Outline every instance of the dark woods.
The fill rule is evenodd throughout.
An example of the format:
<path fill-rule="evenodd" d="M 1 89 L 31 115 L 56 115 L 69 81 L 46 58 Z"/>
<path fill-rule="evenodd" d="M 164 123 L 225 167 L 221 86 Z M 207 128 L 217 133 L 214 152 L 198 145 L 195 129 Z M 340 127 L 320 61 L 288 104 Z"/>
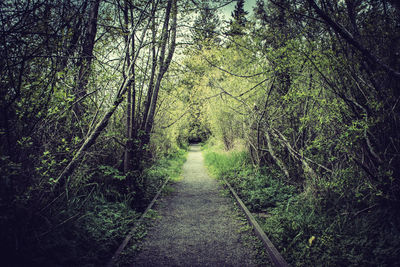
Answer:
<path fill-rule="evenodd" d="M 17 264 L 72 264 L 81 257 L 100 262 L 105 259 L 91 259 L 82 249 L 97 240 L 95 236 L 100 231 L 113 230 L 119 234 L 107 239 L 100 249 L 107 250 L 103 257 L 108 257 L 135 216 L 133 210 L 124 215 L 123 209 L 133 208 L 140 210 L 163 177 L 157 177 L 158 182 L 148 186 L 143 170 L 151 165 L 154 154 L 149 146 L 161 83 L 171 61 L 175 48 L 178 9 L 176 1 L 3 1 L 0 7 L 1 31 L 1 104 L 0 132 L 1 144 L 1 226 L 2 252 Z M 94 229 L 98 223 L 103 224 L 107 216 L 116 216 L 117 220 L 110 223 L 126 224 L 122 230 L 116 225 L 109 225 L 110 229 Z M 96 219 L 88 218 L 93 209 L 103 210 L 104 216 Z M 68 242 L 82 242 L 74 250 Z M 112 210 L 122 203 L 127 204 L 118 211 Z M 95 243 L 89 251 L 98 249 Z M 87 223 L 77 228 L 74 224 Z M 49 251 L 53 251 L 54 255 L 46 256 Z"/>
<path fill-rule="evenodd" d="M 267 218 L 262 220 L 265 230 L 286 259 L 292 264 L 305 266 L 398 265 L 398 237 L 400 181 L 399 128 L 399 42 L 400 11 L 396 1 L 258 1 L 254 6 L 254 17 L 247 14 L 242 1 L 238 1 L 226 28 L 215 29 L 213 20 L 202 24 L 209 37 L 201 43 L 201 52 L 194 52 L 185 65 L 193 72 L 185 78 L 193 89 L 208 93 L 209 100 L 202 109 L 203 119 L 211 131 L 209 162 L 219 176 L 223 176 L 231 182 L 255 213 L 267 214 Z M 222 33 L 226 36 L 222 40 L 217 38 Z M 231 151 L 228 156 L 224 150 Z"/>
<path fill-rule="evenodd" d="M 342 1 L 280 0 L 256 1 L 253 12 L 245 9 L 245 1 L 237 1 L 227 22 L 217 14 L 228 1 L 129 0 L 53 1 L 32 1 L 1 1 L 0 6 L 0 225 L 1 251 L 17 265 L 57 265 L 104 264 L 166 176 L 171 175 L 170 164 L 183 158 L 182 150 L 190 140 L 209 140 L 229 151 L 243 146 L 252 168 L 262 171 L 270 167 L 283 185 L 292 186 L 301 197 L 288 197 L 274 226 L 282 226 L 282 238 L 275 239 L 292 254 L 305 259 L 299 265 L 314 264 L 317 259 L 332 259 L 331 265 L 388 264 L 395 262 L 399 221 L 400 171 L 400 54 L 400 6 L 395 0 Z M 288 213 L 291 203 L 301 203 L 312 208 L 306 224 L 304 215 Z M 357 247 L 347 258 L 338 254 L 352 247 Z M 318 240 L 307 248 L 308 237 L 315 235 Z M 339 226 L 344 225 L 358 234 L 350 234 Z"/>

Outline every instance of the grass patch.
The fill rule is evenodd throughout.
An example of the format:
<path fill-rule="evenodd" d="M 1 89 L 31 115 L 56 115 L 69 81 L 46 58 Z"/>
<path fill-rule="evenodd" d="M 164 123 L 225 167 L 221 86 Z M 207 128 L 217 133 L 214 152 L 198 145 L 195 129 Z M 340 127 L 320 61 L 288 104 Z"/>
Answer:
<path fill-rule="evenodd" d="M 83 186 L 73 195 L 63 194 L 47 209 L 36 217 L 29 218 L 31 225 L 26 224 L 28 235 L 23 239 L 24 243 L 18 244 L 19 248 L 18 254 L 8 253 L 8 257 L 18 266 L 103 266 L 109 261 L 116 250 L 142 214 L 140 210 L 136 209 L 134 204 L 139 201 L 145 206 L 149 204 L 166 179 L 170 176 L 173 182 L 180 179 L 182 166 L 186 158 L 186 151 L 180 150 L 175 154 L 159 159 L 135 179 L 141 182 L 143 193 L 139 200 L 137 193 L 131 190 L 124 183 L 128 179 L 117 170 L 110 166 L 103 166 L 95 173 L 97 182 Z M 133 256 L 140 248 L 141 240 L 147 235 L 147 228 L 159 217 L 155 211 L 150 210 L 140 226 L 135 228 L 134 235 L 118 261 L 117 265 L 124 266 L 128 265 Z M 21 222 L 14 225 L 12 230 L 17 233 L 23 220 L 15 220 Z M 167 186 L 167 191 L 172 187 Z"/>
<path fill-rule="evenodd" d="M 143 181 L 142 185 L 143 185 L 142 191 L 145 192 L 141 200 L 148 204 L 153 198 L 166 179 L 170 177 L 170 181 L 175 182 L 179 181 L 181 179 L 181 175 L 182 167 L 185 161 L 186 161 L 187 151 L 180 149 L 174 153 L 162 158 L 157 161 L 149 168 L 144 171 L 142 179 Z"/>
<path fill-rule="evenodd" d="M 163 189 L 163 195 L 170 195 L 176 191 L 176 189 L 172 186 L 167 184 Z"/>
<path fill-rule="evenodd" d="M 260 225 L 288 263 L 294 266 L 400 266 L 400 243 L 399 218 L 392 212 L 390 207 L 380 206 L 372 206 L 366 209 L 360 209 L 357 202 L 350 196 L 344 196 L 331 191 L 314 193 L 306 188 L 302 190 L 286 183 L 281 173 L 272 167 L 255 169 L 251 163 L 247 153 L 243 151 L 226 152 L 206 145 L 204 149 L 205 162 L 211 174 L 219 178 L 225 178 L 235 189 L 248 208 L 254 213 L 264 215 L 256 217 Z"/>

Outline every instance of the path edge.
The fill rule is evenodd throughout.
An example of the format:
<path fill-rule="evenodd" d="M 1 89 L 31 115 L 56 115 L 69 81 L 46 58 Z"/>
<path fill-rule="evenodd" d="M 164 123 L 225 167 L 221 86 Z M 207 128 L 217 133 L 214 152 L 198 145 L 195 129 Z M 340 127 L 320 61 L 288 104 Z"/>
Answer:
<path fill-rule="evenodd" d="M 278 251 L 273 244 L 266 235 L 254 217 L 248 209 L 232 187 L 227 181 L 225 178 L 222 178 L 225 184 L 227 185 L 238 204 L 245 214 L 249 223 L 253 226 L 253 229 L 257 235 L 264 245 L 267 251 L 269 257 L 274 266 L 281 267 L 288 267 L 289 265 Z"/>
<path fill-rule="evenodd" d="M 116 260 L 119 256 L 128 243 L 132 237 L 137 227 L 140 226 L 144 218 L 147 214 L 148 212 L 153 206 L 157 200 L 162 191 L 165 186 L 169 181 L 171 177 L 169 176 L 165 181 L 153 199 L 147 207 L 146 209 L 140 217 L 136 222 L 135 224 L 130 230 L 128 234 L 115 252 L 114 254 L 107 264 L 106 267 L 112 267 Z"/>

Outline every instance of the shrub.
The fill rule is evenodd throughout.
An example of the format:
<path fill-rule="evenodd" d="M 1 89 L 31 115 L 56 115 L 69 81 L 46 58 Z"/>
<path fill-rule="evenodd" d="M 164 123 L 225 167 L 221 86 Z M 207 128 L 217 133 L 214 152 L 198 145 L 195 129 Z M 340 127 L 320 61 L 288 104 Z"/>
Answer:
<path fill-rule="evenodd" d="M 261 226 L 273 243 L 291 265 L 296 266 L 400 266 L 400 241 L 399 220 L 390 208 L 383 206 L 364 196 L 371 196 L 367 189 L 356 184 L 360 177 L 355 177 L 356 173 L 350 170 L 339 175 L 333 181 L 311 185 L 307 185 L 301 190 L 284 182 L 283 176 L 276 170 L 271 167 L 257 169 L 252 166 L 246 152 L 231 152 L 227 153 L 214 147 L 205 146 L 205 161 L 211 173 L 219 178 L 225 178 L 233 186 L 250 210 L 257 215 L 260 211 L 267 215 L 260 217 L 256 216 Z M 346 189 L 357 188 L 355 192 Z"/>

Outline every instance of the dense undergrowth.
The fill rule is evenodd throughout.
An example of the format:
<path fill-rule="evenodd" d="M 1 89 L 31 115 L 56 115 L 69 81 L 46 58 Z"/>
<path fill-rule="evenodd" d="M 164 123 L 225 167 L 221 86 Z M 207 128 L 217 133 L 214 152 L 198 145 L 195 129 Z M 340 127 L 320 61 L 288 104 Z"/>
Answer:
<path fill-rule="evenodd" d="M 400 262 L 400 233 L 398 227 L 398 216 L 388 207 L 376 203 L 365 209 L 357 209 L 357 205 L 349 199 L 334 193 L 328 194 L 313 191 L 310 187 L 305 186 L 301 188 L 286 183 L 283 175 L 273 167 L 254 168 L 247 152 L 240 150 L 234 150 L 227 152 L 217 146 L 205 145 L 205 161 L 211 173 L 219 178 L 224 177 L 235 188 L 242 199 L 249 208 L 256 216 L 261 226 L 273 243 L 291 265 L 296 266 L 398 266 Z"/>
<path fill-rule="evenodd" d="M 254 212 L 259 213 L 263 227 L 285 257 L 294 265 L 351 265 L 399 265 L 400 163 L 400 7 L 395 0 L 337 1 L 253 0 L 252 12 L 245 11 L 245 0 L 237 0 L 231 18 L 220 22 L 221 1 L 99 1 L 38 1 L 0 1 L 0 176 L 0 251 L 19 266 L 98 265 L 111 255 L 119 241 L 142 211 L 164 179 L 179 169 L 182 152 L 172 157 L 162 158 L 179 150 L 188 140 L 199 141 L 212 137 L 223 145 L 223 149 L 208 151 L 207 161 L 217 176 L 227 177 Z M 237 149 L 236 141 L 242 142 L 243 149 Z"/>
<path fill-rule="evenodd" d="M 69 197 L 68 201 L 63 201 L 67 197 L 64 193 L 48 207 L 23 219 L 17 214 L 27 216 L 27 211 L 21 209 L 7 214 L 2 214 L 0 221 L 3 230 L 7 227 L 7 231 L 1 231 L 2 251 L 6 256 L 5 260 L 14 266 L 102 266 L 109 261 L 115 251 L 143 211 L 141 207 L 147 206 L 167 177 L 175 178 L 180 175 L 182 165 L 187 157 L 184 149 L 180 149 L 176 153 L 160 158 L 143 171 L 141 175 L 135 178 L 142 184 L 140 198 L 136 197 L 136 192 L 132 191 L 121 190 L 121 183 L 126 177 L 116 169 L 110 166 L 103 165 L 99 166 L 96 172 L 96 178 L 92 178 L 95 182 L 85 185 L 80 191 Z M 133 251 L 137 248 L 135 242 L 145 236 L 146 229 L 142 227 L 135 234 L 128 250 Z M 18 240 L 20 244 L 11 245 L 14 240 Z M 136 202 L 141 202 L 138 206 Z"/>

